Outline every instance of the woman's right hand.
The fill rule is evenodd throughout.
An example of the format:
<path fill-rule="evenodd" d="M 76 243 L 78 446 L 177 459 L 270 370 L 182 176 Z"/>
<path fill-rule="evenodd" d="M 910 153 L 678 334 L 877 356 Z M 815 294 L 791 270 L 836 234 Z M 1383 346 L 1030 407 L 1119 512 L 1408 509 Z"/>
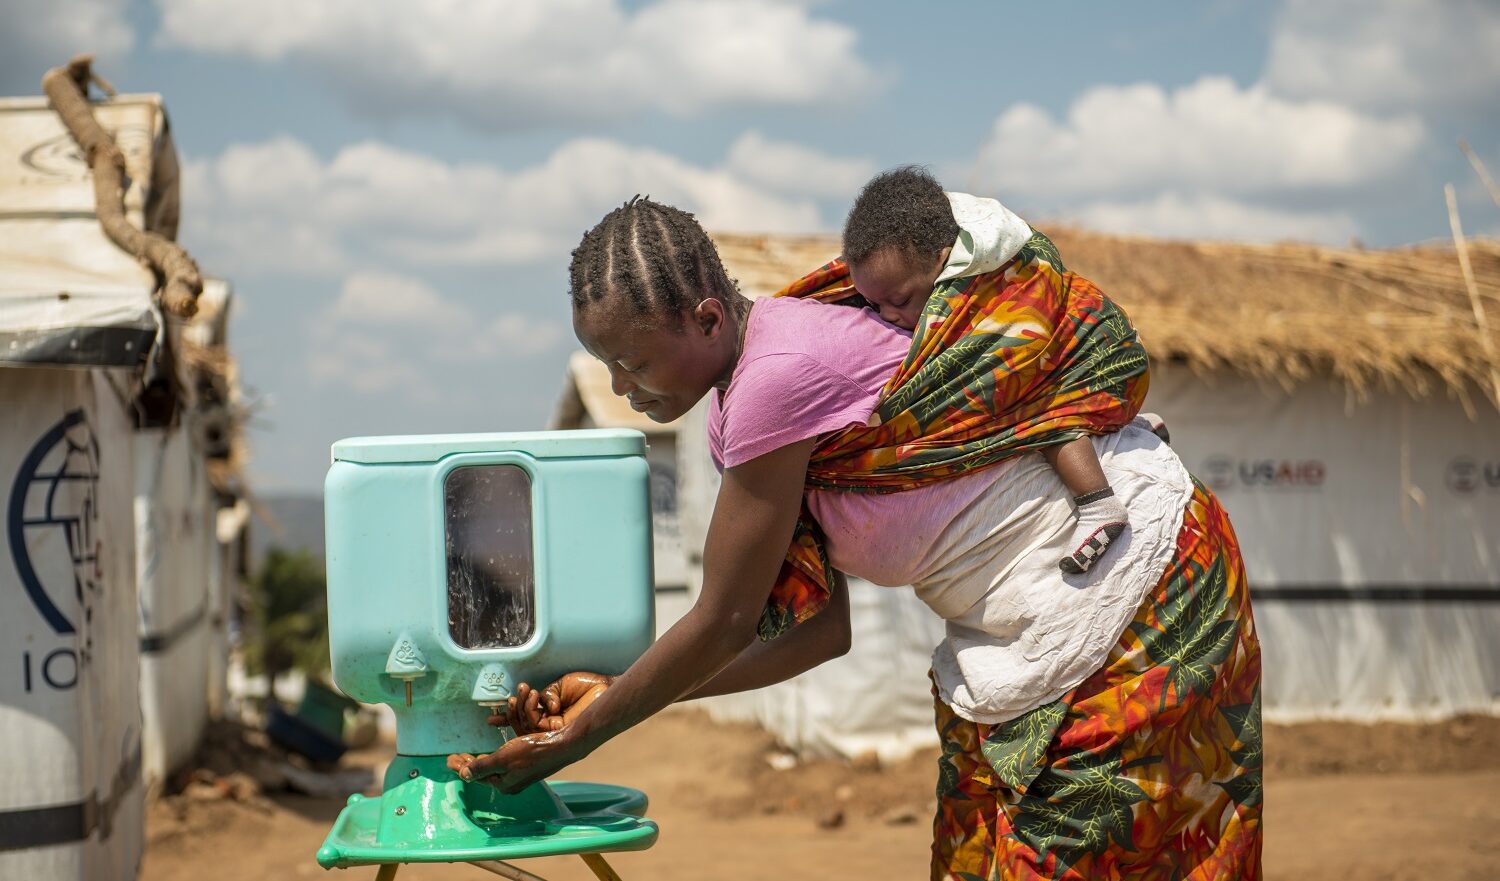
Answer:
<path fill-rule="evenodd" d="M 497 727 L 510 727 L 519 735 L 559 730 L 571 723 L 573 719 L 609 688 L 615 678 L 611 676 L 583 671 L 567 674 L 542 690 L 537 690 L 522 682 L 508 700 L 504 710 L 489 717 L 488 723 Z"/>

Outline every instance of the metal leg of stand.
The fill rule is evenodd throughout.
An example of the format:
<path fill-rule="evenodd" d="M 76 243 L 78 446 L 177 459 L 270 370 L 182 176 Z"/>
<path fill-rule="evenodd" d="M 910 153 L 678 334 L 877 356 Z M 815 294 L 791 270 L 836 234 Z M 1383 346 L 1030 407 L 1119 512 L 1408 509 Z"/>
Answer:
<path fill-rule="evenodd" d="M 376 881 L 394 881 L 400 864 L 390 863 L 380 865 L 377 872 Z"/>
<path fill-rule="evenodd" d="M 586 854 L 579 854 L 589 868 L 600 881 L 623 881 L 601 854 Z"/>

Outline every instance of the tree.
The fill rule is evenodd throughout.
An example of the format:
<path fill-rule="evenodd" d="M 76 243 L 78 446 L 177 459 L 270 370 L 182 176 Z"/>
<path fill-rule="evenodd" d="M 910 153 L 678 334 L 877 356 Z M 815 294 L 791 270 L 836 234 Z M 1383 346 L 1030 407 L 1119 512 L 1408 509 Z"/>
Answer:
<path fill-rule="evenodd" d="M 274 547 L 269 550 L 259 572 L 249 581 L 250 631 L 246 646 L 246 665 L 251 674 L 265 673 L 268 683 L 268 697 L 275 701 L 277 677 L 293 669 L 297 669 L 312 678 L 328 670 L 329 652 L 327 625 L 326 582 L 322 563 L 306 550 L 291 552 Z"/>

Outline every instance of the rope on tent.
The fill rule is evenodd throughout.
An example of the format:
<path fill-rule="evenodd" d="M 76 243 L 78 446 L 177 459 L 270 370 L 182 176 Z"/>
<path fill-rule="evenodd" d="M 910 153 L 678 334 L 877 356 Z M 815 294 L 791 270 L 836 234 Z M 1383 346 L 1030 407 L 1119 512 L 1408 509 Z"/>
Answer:
<path fill-rule="evenodd" d="M 92 170 L 97 214 L 103 231 L 114 243 L 153 269 L 163 281 L 160 299 L 163 308 L 176 316 L 187 318 L 195 314 L 203 283 L 197 264 L 182 247 L 158 234 L 142 231 L 128 221 L 124 204 L 124 157 L 112 138 L 95 119 L 87 95 L 90 82 L 98 83 L 104 91 L 113 94 L 113 87 L 91 72 L 92 56 L 81 55 L 72 59 L 68 65 L 51 69 L 43 77 L 42 86 L 52 105 L 83 152 L 86 162 Z"/>

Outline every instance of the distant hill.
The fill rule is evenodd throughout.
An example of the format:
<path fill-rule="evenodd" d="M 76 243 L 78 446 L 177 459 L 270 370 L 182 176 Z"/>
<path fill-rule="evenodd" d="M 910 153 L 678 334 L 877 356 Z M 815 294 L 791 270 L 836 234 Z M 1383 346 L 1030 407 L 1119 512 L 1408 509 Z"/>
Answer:
<path fill-rule="evenodd" d="M 250 549 L 252 565 L 257 568 L 271 546 L 292 550 L 306 549 L 320 559 L 324 557 L 325 546 L 322 497 L 317 495 L 268 495 L 257 498 L 275 523 L 268 524 L 258 517 L 253 521 L 250 531 Z"/>

